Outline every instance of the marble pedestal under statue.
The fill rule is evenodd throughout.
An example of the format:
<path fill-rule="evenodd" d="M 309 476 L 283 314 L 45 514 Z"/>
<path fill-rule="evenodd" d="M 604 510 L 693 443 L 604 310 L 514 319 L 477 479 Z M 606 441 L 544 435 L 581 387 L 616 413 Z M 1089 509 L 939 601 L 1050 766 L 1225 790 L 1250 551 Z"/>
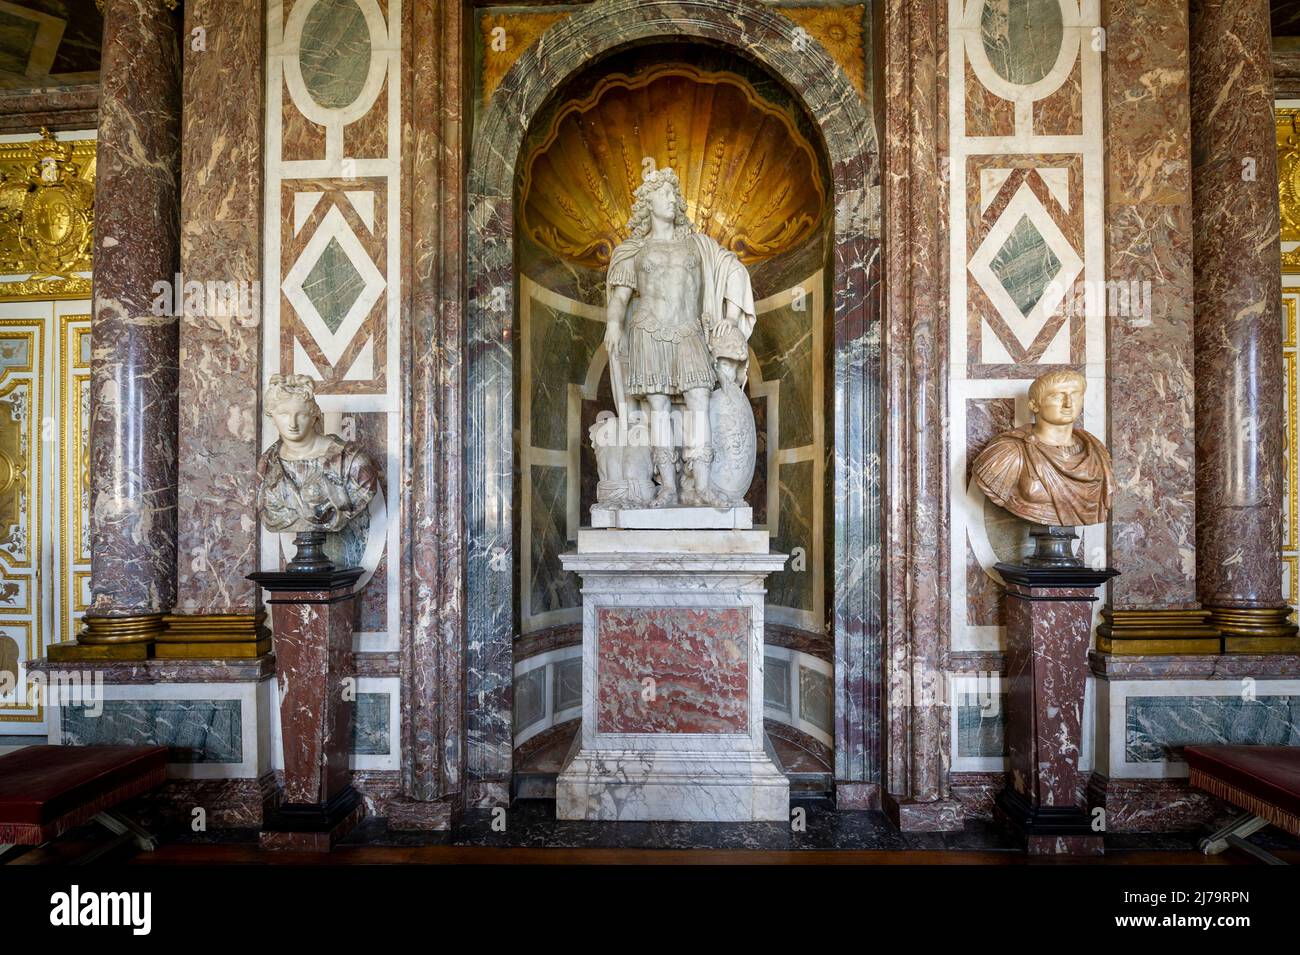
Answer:
<path fill-rule="evenodd" d="M 1038 567 L 1000 563 L 995 566 L 1006 586 L 1007 643 L 1005 680 L 1007 696 L 1004 732 L 1009 759 L 1007 787 L 995 798 L 995 815 L 1020 834 L 1030 855 L 1099 855 L 1103 853 L 1102 832 L 1094 827 L 1079 791 L 1079 759 L 1082 741 L 1082 718 L 1088 669 L 1087 660 L 1096 590 L 1118 572 L 1077 567 Z"/>
<path fill-rule="evenodd" d="M 266 816 L 260 836 L 262 848 L 327 852 L 364 817 L 364 803 L 352 785 L 349 761 L 355 710 L 355 657 L 352 644 L 356 610 L 355 584 L 363 572 L 360 568 L 320 572 L 259 572 L 248 576 L 270 593 L 284 763 L 284 787 L 282 804 Z"/>
<path fill-rule="evenodd" d="M 771 553 L 766 529 L 580 529 L 577 551 L 562 555 L 563 567 L 581 576 L 583 600 L 583 724 L 557 783 L 557 818 L 594 820 L 785 821 L 789 816 L 789 783 L 768 754 L 763 722 L 763 637 L 765 578 L 782 568 L 788 556 Z M 659 519 L 680 525 L 695 515 L 701 523 L 737 523 L 719 509 L 669 508 Z M 635 523 L 650 515 L 621 512 L 623 521 Z"/>

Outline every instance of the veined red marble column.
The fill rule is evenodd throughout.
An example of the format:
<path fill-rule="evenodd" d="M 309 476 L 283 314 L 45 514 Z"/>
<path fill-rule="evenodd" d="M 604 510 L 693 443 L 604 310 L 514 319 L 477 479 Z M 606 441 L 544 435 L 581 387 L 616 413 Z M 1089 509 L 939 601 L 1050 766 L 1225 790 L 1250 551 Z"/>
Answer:
<path fill-rule="evenodd" d="M 1224 637 L 1224 649 L 1256 652 L 1297 649 L 1296 627 L 1286 622 L 1290 611 L 1283 599 L 1280 560 L 1284 413 L 1280 305 L 1280 246 L 1269 5 L 1265 0 L 1193 0 L 1190 9 L 1194 267 L 1197 490 L 1197 566 L 1199 595 Z"/>
<path fill-rule="evenodd" d="M 178 555 L 176 609 L 154 650 L 157 657 L 251 657 L 269 650 L 270 637 L 259 624 L 257 587 L 244 576 L 258 568 L 255 469 L 260 447 L 258 421 L 260 382 L 261 310 L 260 286 L 263 149 L 263 87 L 265 16 L 263 0 L 189 0 L 185 5 L 185 37 L 202 37 L 202 43 L 188 42 L 184 53 L 180 265 L 186 304 L 180 320 Z"/>
<path fill-rule="evenodd" d="M 189 295 L 179 331 L 182 374 L 179 378 L 177 581 L 175 612 L 154 651 L 157 656 L 252 656 L 269 645 L 269 635 L 258 631 L 256 586 L 243 576 L 257 569 L 256 479 L 261 346 L 261 178 L 263 171 L 263 123 L 261 97 L 265 57 L 263 0 L 188 0 L 185 6 L 186 39 L 201 30 L 201 43 L 186 43 L 183 85 L 180 271 Z"/>
<path fill-rule="evenodd" d="M 1126 491 L 1116 496 L 1110 520 L 1110 560 L 1125 572 L 1109 586 L 1110 603 L 1098 632 L 1098 650 L 1120 654 L 1217 653 L 1221 639 L 1198 600 L 1195 568 L 1196 522 L 1193 242 L 1187 5 L 1166 0 L 1106 0 L 1105 21 L 1108 37 L 1105 78 L 1106 128 L 1107 279 L 1123 290 L 1134 290 L 1125 306 L 1108 308 L 1108 360 L 1109 444 L 1117 485 Z"/>
<path fill-rule="evenodd" d="M 90 443 L 92 602 L 86 618 L 87 628 L 73 651 L 88 656 L 144 658 L 174 600 L 176 584 L 177 408 L 177 317 L 155 314 L 156 282 L 172 283 L 179 258 L 180 54 L 175 0 L 101 0 L 104 16 L 96 182 Z"/>

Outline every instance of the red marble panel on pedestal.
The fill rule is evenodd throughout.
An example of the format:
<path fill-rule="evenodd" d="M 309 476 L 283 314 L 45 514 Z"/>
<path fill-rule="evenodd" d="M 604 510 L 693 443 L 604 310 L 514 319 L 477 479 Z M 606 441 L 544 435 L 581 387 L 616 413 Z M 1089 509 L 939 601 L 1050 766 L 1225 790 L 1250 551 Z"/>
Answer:
<path fill-rule="evenodd" d="M 1078 773 L 1082 734 L 1082 713 L 1087 673 L 1086 658 L 1092 622 L 1092 588 L 1056 587 L 1025 587 L 1009 583 L 1007 605 L 1007 672 L 1008 698 L 1005 735 L 1013 788 L 1037 807 L 1068 807 L 1077 803 Z"/>
<path fill-rule="evenodd" d="M 603 733 L 711 733 L 746 734 L 749 727 L 749 672 L 750 610 L 746 608 L 680 608 L 601 608 L 597 610 L 598 673 L 597 730 Z"/>

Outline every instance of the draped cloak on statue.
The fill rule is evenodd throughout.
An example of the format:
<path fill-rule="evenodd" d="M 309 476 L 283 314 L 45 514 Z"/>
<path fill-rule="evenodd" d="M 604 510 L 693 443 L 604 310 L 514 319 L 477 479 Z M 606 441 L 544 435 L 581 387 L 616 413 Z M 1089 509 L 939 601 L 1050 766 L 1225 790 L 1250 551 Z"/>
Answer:
<path fill-rule="evenodd" d="M 989 499 L 1013 514 L 1037 524 L 1053 526 L 1073 526 L 1103 523 L 1107 518 L 1114 488 L 1114 479 L 1108 452 L 1098 439 L 1082 429 L 1074 429 L 1075 444 L 1070 447 L 1053 446 L 1040 441 L 1033 433 L 1031 424 L 999 435 L 991 441 L 973 464 L 973 477 Z"/>
<path fill-rule="evenodd" d="M 700 294 L 697 313 L 672 318 L 635 315 L 629 318 L 628 350 L 631 369 L 628 385 L 629 396 L 646 393 L 634 383 L 663 376 L 688 381 L 691 385 L 713 387 L 714 377 L 710 369 L 707 386 L 698 381 L 699 371 L 693 358 L 703 345 L 703 356 L 732 358 L 742 364 L 739 383 L 743 388 L 748 355 L 747 343 L 755 324 L 753 292 L 748 272 L 736 256 L 707 235 L 695 233 L 680 241 L 693 244 L 700 266 Z M 665 245 L 634 237 L 622 243 L 612 253 L 607 276 L 607 285 L 638 289 L 638 255 L 649 245 Z M 732 301 L 740 311 L 736 334 L 722 336 L 710 350 L 705 332 L 726 318 L 726 304 Z M 676 362 L 682 366 L 670 374 L 665 370 L 652 367 L 661 360 L 647 346 L 652 338 L 677 349 Z M 650 334 L 638 334 L 642 324 L 651 326 Z M 673 319 L 680 323 L 678 331 L 664 326 L 674 324 Z M 666 350 L 655 349 L 663 358 L 667 358 Z M 669 393 L 680 393 L 675 387 Z"/>

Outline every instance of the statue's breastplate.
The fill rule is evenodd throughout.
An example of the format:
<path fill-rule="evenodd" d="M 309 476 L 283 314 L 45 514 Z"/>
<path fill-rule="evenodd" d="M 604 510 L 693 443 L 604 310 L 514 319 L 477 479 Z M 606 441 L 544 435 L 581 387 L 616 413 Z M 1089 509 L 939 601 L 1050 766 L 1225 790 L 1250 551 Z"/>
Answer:
<path fill-rule="evenodd" d="M 700 281 L 701 265 L 695 243 L 689 239 L 668 241 L 647 241 L 636 259 L 639 300 L 633 325 L 660 341 L 679 342 L 691 335 L 702 335 L 699 320 Z"/>

